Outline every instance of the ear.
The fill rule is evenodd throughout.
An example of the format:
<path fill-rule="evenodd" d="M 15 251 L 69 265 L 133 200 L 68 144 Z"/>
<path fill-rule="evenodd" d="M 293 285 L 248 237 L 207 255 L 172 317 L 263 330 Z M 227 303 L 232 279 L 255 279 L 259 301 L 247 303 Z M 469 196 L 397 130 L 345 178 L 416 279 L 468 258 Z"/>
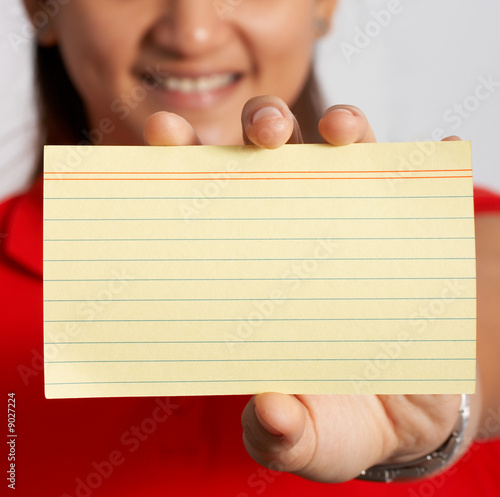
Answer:
<path fill-rule="evenodd" d="M 316 29 L 318 38 L 319 38 L 327 34 L 330 30 L 332 17 L 334 12 L 337 8 L 338 0 L 316 0 L 316 20 L 317 24 Z"/>
<path fill-rule="evenodd" d="M 54 28 L 54 18 L 57 14 L 57 12 L 52 11 L 50 7 L 43 8 L 46 6 L 46 0 L 23 0 L 28 16 L 33 26 L 37 41 L 39 45 L 48 47 L 57 45 L 57 39 L 56 32 Z"/>

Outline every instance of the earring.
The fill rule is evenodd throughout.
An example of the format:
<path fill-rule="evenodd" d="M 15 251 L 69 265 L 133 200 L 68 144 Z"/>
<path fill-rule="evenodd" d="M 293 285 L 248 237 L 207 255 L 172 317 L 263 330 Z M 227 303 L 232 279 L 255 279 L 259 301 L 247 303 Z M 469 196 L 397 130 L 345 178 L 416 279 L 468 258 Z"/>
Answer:
<path fill-rule="evenodd" d="M 317 18 L 315 22 L 315 26 L 316 32 L 318 38 L 322 37 L 328 33 L 329 29 L 329 23 L 323 18 Z"/>

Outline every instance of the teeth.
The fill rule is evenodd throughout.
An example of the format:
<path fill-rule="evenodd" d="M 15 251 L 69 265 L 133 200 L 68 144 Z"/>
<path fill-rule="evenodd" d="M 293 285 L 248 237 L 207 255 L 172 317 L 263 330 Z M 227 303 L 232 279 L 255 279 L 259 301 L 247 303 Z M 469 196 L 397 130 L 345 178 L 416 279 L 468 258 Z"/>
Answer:
<path fill-rule="evenodd" d="M 235 80 L 236 76 L 233 74 L 216 74 L 208 76 L 204 76 L 197 78 L 181 77 L 169 76 L 161 81 L 161 85 L 166 89 L 172 91 L 178 91 L 184 93 L 196 93 L 212 91 L 216 90 L 228 85 Z"/>

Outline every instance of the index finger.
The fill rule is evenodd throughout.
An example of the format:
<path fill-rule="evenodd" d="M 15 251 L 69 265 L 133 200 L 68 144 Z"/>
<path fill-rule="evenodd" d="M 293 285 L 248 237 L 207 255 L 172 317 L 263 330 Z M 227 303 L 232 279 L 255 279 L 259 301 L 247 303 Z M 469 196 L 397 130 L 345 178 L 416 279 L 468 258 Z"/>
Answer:
<path fill-rule="evenodd" d="M 150 116 L 145 123 L 144 132 L 144 140 L 147 145 L 156 146 L 176 146 L 197 145 L 201 144 L 200 140 L 192 126 L 183 118 L 176 114 L 164 111 L 160 111 Z"/>
<path fill-rule="evenodd" d="M 253 144 L 263 148 L 272 149 L 278 148 L 286 143 L 303 143 L 302 138 L 297 120 L 287 105 L 281 98 L 274 96 L 267 95 L 252 98 L 245 105 L 242 112 L 242 125 L 244 144 Z"/>
<path fill-rule="evenodd" d="M 348 145 L 354 143 L 375 143 L 376 139 L 372 129 L 365 115 L 359 108 L 349 105 L 336 105 L 329 108 L 318 123 L 318 129 L 324 140 L 328 143 L 338 146 Z"/>

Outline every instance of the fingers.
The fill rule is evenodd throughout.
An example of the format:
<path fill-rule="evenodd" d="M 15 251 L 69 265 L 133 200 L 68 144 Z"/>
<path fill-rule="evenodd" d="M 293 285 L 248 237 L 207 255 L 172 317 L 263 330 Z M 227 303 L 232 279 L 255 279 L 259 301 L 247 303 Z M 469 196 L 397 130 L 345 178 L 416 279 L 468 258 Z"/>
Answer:
<path fill-rule="evenodd" d="M 441 140 L 443 141 L 461 141 L 461 138 L 455 135 L 451 135 L 453 136 L 446 137 Z"/>
<path fill-rule="evenodd" d="M 145 124 L 144 133 L 144 139 L 146 144 L 153 146 L 172 146 L 195 145 L 199 145 L 200 141 L 193 128 L 184 118 L 172 113 L 162 111 L 156 113 L 149 117 Z"/>
<path fill-rule="evenodd" d="M 315 441 L 314 428 L 306 407 L 295 396 L 276 393 L 266 393 L 255 396 L 247 405 L 242 413 L 243 437 L 244 444 L 249 454 L 260 464 L 277 471 L 300 472 L 310 461 L 314 455 Z"/>
<path fill-rule="evenodd" d="M 245 144 L 253 144 L 263 148 L 274 149 L 279 147 L 286 143 L 303 143 L 299 125 L 296 118 L 282 99 L 274 96 L 260 96 L 252 99 L 247 102 L 242 112 L 242 118 L 243 136 Z M 318 128 L 325 141 L 333 145 L 347 145 L 353 143 L 370 143 L 376 141 L 374 134 L 364 114 L 356 106 L 338 105 L 328 109 L 318 124 Z M 145 124 L 144 137 L 145 142 L 150 145 L 166 146 L 171 145 L 200 145 L 200 140 L 191 125 L 183 118 L 175 114 L 167 112 L 159 112 L 152 115 Z M 450 137 L 444 140 L 456 140 L 458 137 Z"/>
<path fill-rule="evenodd" d="M 346 145 L 353 143 L 375 143 L 376 139 L 372 129 L 366 117 L 362 111 L 356 107 L 347 105 L 336 105 L 327 110 L 319 122 L 318 129 L 324 140 L 328 143 L 339 146 Z"/>
<path fill-rule="evenodd" d="M 253 144 L 263 148 L 274 149 L 279 147 L 286 143 L 302 143 L 302 139 L 297 121 L 295 117 L 282 99 L 274 96 L 261 96 L 253 98 L 247 102 L 242 111 L 242 118 L 243 136 L 245 144 Z"/>

